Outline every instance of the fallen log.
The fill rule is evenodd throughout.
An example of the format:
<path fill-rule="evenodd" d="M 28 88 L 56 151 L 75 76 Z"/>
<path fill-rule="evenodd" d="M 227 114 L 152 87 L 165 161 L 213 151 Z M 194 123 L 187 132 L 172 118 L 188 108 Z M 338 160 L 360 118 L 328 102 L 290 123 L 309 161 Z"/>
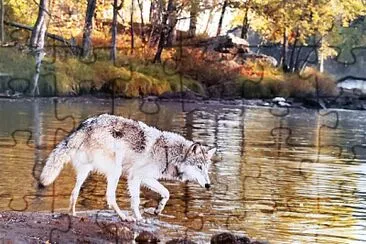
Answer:
<path fill-rule="evenodd" d="M 55 34 L 51 34 L 46 32 L 46 36 L 50 38 L 64 43 L 69 46 L 73 48 L 77 47 L 78 46 L 68 40 L 60 36 Z M 10 21 L 4 21 L 4 24 L 10 26 L 20 28 L 20 29 L 24 29 L 29 31 L 33 31 L 33 27 L 18 23 Z"/>

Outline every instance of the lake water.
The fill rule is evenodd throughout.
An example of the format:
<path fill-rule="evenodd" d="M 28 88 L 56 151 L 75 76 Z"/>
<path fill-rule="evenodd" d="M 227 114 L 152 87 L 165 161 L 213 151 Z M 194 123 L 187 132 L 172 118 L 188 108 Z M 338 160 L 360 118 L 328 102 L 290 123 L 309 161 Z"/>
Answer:
<path fill-rule="evenodd" d="M 71 166 L 65 167 L 55 184 L 44 190 L 37 190 L 37 180 L 44 160 L 55 145 L 84 119 L 92 115 L 108 112 L 143 121 L 158 128 L 179 133 L 192 140 L 217 147 L 218 151 L 210 173 L 213 185 L 209 192 L 194 183 L 163 182 L 172 195 L 161 217 L 145 216 L 156 219 L 162 240 L 187 236 L 198 242 L 209 242 L 211 234 L 228 231 L 275 243 L 366 243 L 366 112 L 338 110 L 317 110 L 248 107 L 224 105 L 162 103 L 158 106 L 152 102 L 143 104 L 138 100 L 115 100 L 113 105 L 110 100 L 63 99 L 56 103 L 53 99 L 23 100 L 0 99 L 0 168 L 0 210 L 35 211 L 48 211 L 63 212 L 68 206 L 75 175 Z M 107 209 L 105 197 L 106 182 L 103 176 L 93 174 L 86 181 L 78 199 L 77 211 Z M 122 209 L 129 210 L 129 197 L 122 179 L 118 189 L 118 203 Z M 144 190 L 141 196 L 143 209 L 157 205 L 158 195 Z"/>

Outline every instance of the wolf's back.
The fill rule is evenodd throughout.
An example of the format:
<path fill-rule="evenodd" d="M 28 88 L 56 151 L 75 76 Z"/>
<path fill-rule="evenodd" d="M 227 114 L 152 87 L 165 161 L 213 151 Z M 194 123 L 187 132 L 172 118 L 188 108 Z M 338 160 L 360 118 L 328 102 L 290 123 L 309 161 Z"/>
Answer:
<path fill-rule="evenodd" d="M 63 168 L 65 164 L 71 161 L 71 155 L 75 150 L 79 150 L 84 141 L 87 139 L 89 134 L 85 132 L 88 131 L 93 127 L 99 116 L 88 118 L 88 119 L 80 123 L 80 124 L 76 130 L 58 144 L 55 149 L 51 152 L 47 160 L 40 176 L 40 183 L 45 186 L 52 184 L 58 176 Z"/>
<path fill-rule="evenodd" d="M 67 145 L 68 143 L 67 139 L 65 139 L 57 145 L 57 146 L 51 153 L 48 158 L 40 176 L 40 181 L 42 185 L 46 186 L 52 184 L 57 177 L 60 173 L 65 164 L 69 162 L 70 160 L 70 149 Z"/>

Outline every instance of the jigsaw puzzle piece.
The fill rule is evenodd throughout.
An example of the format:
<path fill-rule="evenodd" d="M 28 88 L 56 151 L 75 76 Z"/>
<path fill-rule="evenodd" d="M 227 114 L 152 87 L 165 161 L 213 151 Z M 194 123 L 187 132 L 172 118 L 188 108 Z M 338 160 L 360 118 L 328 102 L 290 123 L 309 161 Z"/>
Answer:
<path fill-rule="evenodd" d="M 5 185 L 2 187 L 9 196 L 9 198 L 2 200 L 11 201 L 6 205 L 11 209 L 15 210 L 20 211 L 27 209 L 27 204 L 20 204 L 16 207 L 12 207 L 15 196 L 19 197 L 23 194 L 27 194 L 30 190 L 29 187 L 30 186 L 34 185 L 30 178 L 19 180 L 19 176 L 29 174 L 29 168 L 27 168 L 27 164 L 30 167 L 33 162 L 33 158 L 28 158 L 27 155 L 31 155 L 34 148 L 33 145 L 32 131 L 28 130 L 16 130 L 11 133 L 10 137 L 7 141 L 7 143 L 1 143 L 0 147 L 2 150 L 3 155 L 3 159 L 0 164 L 5 174 L 12 172 L 16 169 L 19 175 L 14 175 L 14 177 L 9 177 L 5 176 L 0 178 L 2 183 L 0 185 Z M 28 187 L 21 187 L 21 184 L 25 184 L 29 186 Z M 0 204 L 5 206 L 5 203 Z"/>
<path fill-rule="evenodd" d="M 340 64 L 345 65 L 343 66 L 348 66 L 357 64 L 358 58 L 363 57 L 365 57 L 366 53 L 366 47 L 362 46 L 356 46 L 358 47 L 353 47 L 349 50 L 347 51 L 347 55 L 345 54 L 346 52 L 342 47 L 332 47 L 335 48 L 337 52 L 336 61 Z"/>
<path fill-rule="evenodd" d="M 19 28 L 15 29 L 14 29 L 9 32 L 9 36 L 12 43 L 11 47 L 12 46 L 15 46 L 22 43 L 28 43 L 30 38 L 30 33 L 28 30 L 24 30 Z"/>
<path fill-rule="evenodd" d="M 66 214 L 60 214 L 60 215 L 52 219 L 53 222 L 57 222 L 54 224 L 57 224 L 58 227 L 56 228 L 52 228 L 49 234 L 49 239 L 51 243 L 56 242 L 62 242 L 63 239 L 62 234 L 62 233 L 66 233 L 70 231 L 72 228 L 72 220 L 70 215 Z"/>
<path fill-rule="evenodd" d="M 11 77 L 8 82 L 8 87 L 9 91 L 7 95 L 10 96 L 15 97 L 19 97 L 30 92 L 31 85 L 31 81 L 29 79 L 23 78 L 19 78 Z"/>

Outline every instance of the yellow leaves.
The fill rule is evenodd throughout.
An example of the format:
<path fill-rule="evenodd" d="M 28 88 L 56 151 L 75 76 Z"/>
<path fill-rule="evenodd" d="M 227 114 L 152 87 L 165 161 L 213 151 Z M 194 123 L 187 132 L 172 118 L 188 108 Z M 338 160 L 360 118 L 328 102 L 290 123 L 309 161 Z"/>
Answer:
<path fill-rule="evenodd" d="M 318 23 L 321 19 L 320 15 L 316 12 L 313 12 L 312 16 L 312 20 L 313 22 Z"/>
<path fill-rule="evenodd" d="M 300 30 L 300 36 L 298 36 L 299 41 L 305 42 L 307 40 L 312 36 L 323 36 L 328 33 L 335 22 L 340 19 L 344 25 L 348 25 L 350 21 L 355 19 L 358 16 L 366 14 L 366 5 L 361 3 L 359 0 L 320 0 L 316 1 L 300 0 L 287 1 L 273 0 L 268 0 L 264 1 L 251 1 L 251 8 L 252 16 L 250 19 L 250 24 L 251 28 L 258 32 L 268 40 L 274 42 L 281 42 L 283 38 L 283 30 L 286 29 L 291 33 Z"/>
<path fill-rule="evenodd" d="M 6 3 L 5 8 L 6 14 L 6 18 L 11 20 L 13 21 L 17 21 L 21 23 L 29 25 L 33 25 L 35 22 L 37 17 L 38 9 L 36 2 L 25 0 L 11 0 Z"/>

